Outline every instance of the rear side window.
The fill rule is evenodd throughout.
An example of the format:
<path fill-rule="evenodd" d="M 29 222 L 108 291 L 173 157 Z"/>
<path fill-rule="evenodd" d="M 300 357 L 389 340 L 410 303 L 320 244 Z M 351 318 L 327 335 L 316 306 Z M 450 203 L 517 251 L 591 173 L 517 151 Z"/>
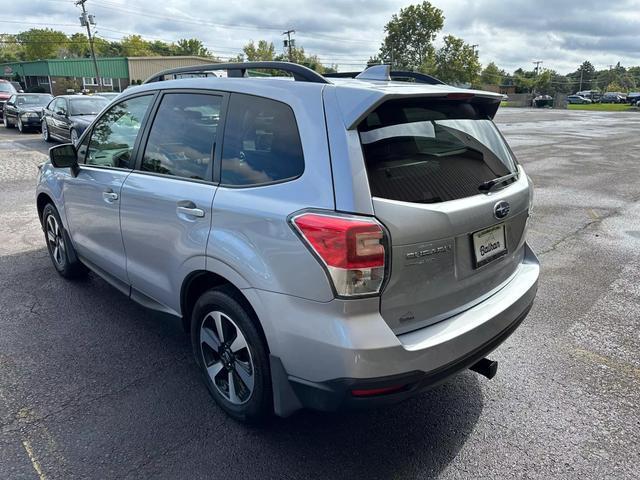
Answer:
<path fill-rule="evenodd" d="M 214 95 L 190 93 L 172 93 L 163 96 L 150 132 L 140 170 L 198 180 L 212 180 L 213 151 L 216 140 L 222 97 Z"/>
<path fill-rule="evenodd" d="M 358 128 L 366 165 L 372 195 L 377 197 L 417 203 L 436 203 L 470 196 L 480 193 L 479 186 L 485 182 L 510 174 L 516 170 L 515 162 L 506 144 L 494 124 L 478 106 L 464 101 L 443 101 L 424 99 L 388 100 L 365 118 Z"/>
<path fill-rule="evenodd" d="M 223 145 L 221 183 L 228 186 L 254 186 L 290 180 L 300 176 L 304 170 L 304 160 L 301 142 L 293 111 L 286 104 L 264 98 L 240 94 L 231 94 Z"/>

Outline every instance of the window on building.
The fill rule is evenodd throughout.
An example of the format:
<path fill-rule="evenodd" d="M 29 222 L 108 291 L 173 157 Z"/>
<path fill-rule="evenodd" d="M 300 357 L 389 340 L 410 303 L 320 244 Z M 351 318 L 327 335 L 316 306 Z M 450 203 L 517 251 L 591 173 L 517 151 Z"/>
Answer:
<path fill-rule="evenodd" d="M 83 85 L 84 87 L 89 86 L 98 86 L 98 81 L 97 83 L 96 77 L 83 77 Z"/>
<path fill-rule="evenodd" d="M 113 85 L 113 79 L 111 78 L 104 78 L 103 76 L 102 80 L 102 84 L 103 86 L 107 86 L 112 87 Z"/>
<path fill-rule="evenodd" d="M 37 83 L 40 85 L 47 85 L 49 84 L 49 80 L 48 77 L 44 76 L 38 76 L 37 79 Z"/>

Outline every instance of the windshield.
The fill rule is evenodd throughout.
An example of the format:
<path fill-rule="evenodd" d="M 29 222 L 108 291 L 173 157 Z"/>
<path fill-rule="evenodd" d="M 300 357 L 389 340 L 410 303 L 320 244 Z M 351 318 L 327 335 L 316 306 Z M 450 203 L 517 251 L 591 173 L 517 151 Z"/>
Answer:
<path fill-rule="evenodd" d="M 0 82 L 0 92 L 16 93 L 16 91 L 12 84 L 3 82 Z"/>
<path fill-rule="evenodd" d="M 19 95 L 16 99 L 16 106 L 45 106 L 51 101 L 53 97 L 48 95 Z"/>
<path fill-rule="evenodd" d="M 433 203 L 461 198 L 477 194 L 488 181 L 517 172 L 515 159 L 492 121 L 472 104 L 467 102 L 416 99 L 387 102 L 368 115 L 358 128 L 367 168 L 372 195 L 379 197 L 421 203 Z"/>
<path fill-rule="evenodd" d="M 109 103 L 108 100 L 102 97 L 83 97 L 70 99 L 70 115 L 95 115 L 98 113 Z"/>

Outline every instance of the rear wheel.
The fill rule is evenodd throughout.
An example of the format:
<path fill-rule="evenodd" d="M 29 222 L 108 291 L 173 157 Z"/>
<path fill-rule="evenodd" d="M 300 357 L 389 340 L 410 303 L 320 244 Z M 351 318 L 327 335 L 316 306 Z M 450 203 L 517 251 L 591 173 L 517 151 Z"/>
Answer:
<path fill-rule="evenodd" d="M 216 402 L 226 413 L 238 420 L 245 422 L 257 422 L 267 417 L 273 412 L 269 363 L 266 345 L 251 316 L 237 299 L 233 291 L 225 288 L 208 290 L 198 300 L 193 310 L 191 325 L 191 336 L 194 353 L 208 389 Z"/>
<path fill-rule="evenodd" d="M 43 210 L 42 219 L 48 251 L 53 264 L 59 274 L 65 278 L 76 278 L 86 275 L 87 271 L 86 267 L 79 261 L 68 236 L 63 226 L 57 211 L 52 204 L 47 204 Z"/>
<path fill-rule="evenodd" d="M 43 117 L 41 127 L 42 136 L 45 142 L 50 142 L 51 138 L 49 132 L 48 125 L 45 119 Z"/>

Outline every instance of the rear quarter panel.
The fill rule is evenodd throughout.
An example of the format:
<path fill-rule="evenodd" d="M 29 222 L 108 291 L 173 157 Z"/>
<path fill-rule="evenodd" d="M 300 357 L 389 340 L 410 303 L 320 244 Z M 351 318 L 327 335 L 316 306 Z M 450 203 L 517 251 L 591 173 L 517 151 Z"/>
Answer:
<path fill-rule="evenodd" d="M 303 174 L 297 179 L 271 185 L 241 188 L 219 186 L 213 203 L 212 227 L 207 246 L 207 269 L 226 277 L 236 276 L 236 285 L 240 288 L 255 288 L 320 301 L 329 301 L 334 297 L 324 270 L 288 224 L 288 216 L 304 208 L 335 209 L 329 153 L 321 90 L 316 87 L 303 94 L 296 95 L 283 90 L 271 98 L 288 104 L 293 109 L 302 143 L 305 167 Z M 259 92 L 244 92 L 260 95 Z"/>

